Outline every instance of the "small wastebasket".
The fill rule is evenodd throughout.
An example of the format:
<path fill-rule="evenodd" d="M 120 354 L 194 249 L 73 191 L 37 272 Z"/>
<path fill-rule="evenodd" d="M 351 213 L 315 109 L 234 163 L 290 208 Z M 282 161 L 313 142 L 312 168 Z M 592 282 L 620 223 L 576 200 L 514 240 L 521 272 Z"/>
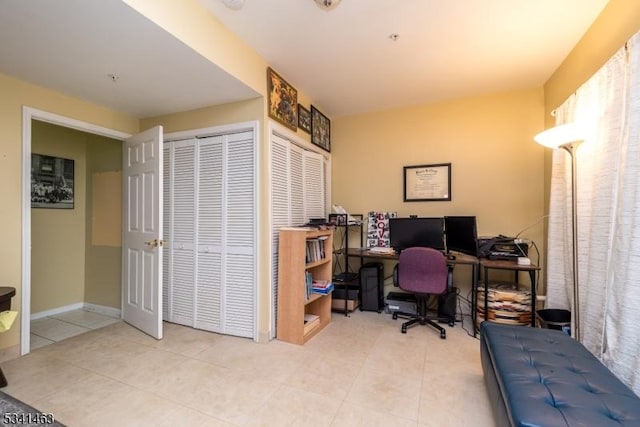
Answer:
<path fill-rule="evenodd" d="M 571 325 L 571 313 L 569 310 L 561 309 L 543 309 L 541 310 L 537 310 L 536 315 L 541 328 L 545 328 L 566 331 L 570 331 Z"/>

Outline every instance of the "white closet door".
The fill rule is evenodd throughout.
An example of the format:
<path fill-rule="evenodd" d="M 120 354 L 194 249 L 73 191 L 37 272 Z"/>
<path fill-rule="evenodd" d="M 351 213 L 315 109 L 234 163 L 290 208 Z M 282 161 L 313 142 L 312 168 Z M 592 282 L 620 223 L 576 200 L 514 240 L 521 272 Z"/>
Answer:
<path fill-rule="evenodd" d="M 305 217 L 307 222 L 311 218 L 325 218 L 325 207 L 324 203 L 325 197 L 325 189 L 324 170 L 323 163 L 324 159 L 322 155 L 309 151 L 305 151 L 303 155 L 304 173 L 304 199 Z"/>
<path fill-rule="evenodd" d="M 194 327 L 217 332 L 222 332 L 221 312 L 222 302 L 222 284 L 223 218 L 223 187 L 224 183 L 223 174 L 223 136 L 199 139 L 198 172 L 198 206 L 197 210 L 198 226 L 198 247 L 195 316 Z"/>
<path fill-rule="evenodd" d="M 168 275 L 167 290 L 168 320 L 206 330 L 256 339 L 257 324 L 256 225 L 256 146 L 254 130 L 173 142 L 169 146 L 169 173 L 165 190 L 166 210 L 170 219 L 164 225 L 167 232 Z"/>
<path fill-rule="evenodd" d="M 272 135 L 271 146 L 271 212 L 272 226 L 271 233 L 272 243 L 271 282 L 273 301 L 273 309 L 271 315 L 271 325 L 277 325 L 278 280 L 278 259 L 279 231 L 281 227 L 285 227 L 291 225 L 290 212 L 290 196 L 289 149 L 290 143 L 286 140 L 276 135 Z M 275 328 L 271 328 L 272 335 L 271 338 L 275 338 Z"/>
<path fill-rule="evenodd" d="M 271 338 L 275 337 L 277 320 L 278 278 L 278 240 L 280 227 L 305 224 L 310 218 L 325 218 L 325 189 L 326 185 L 325 174 L 325 161 L 322 155 L 305 149 L 278 135 L 272 133 L 270 137 L 271 171 L 270 181 L 271 193 L 271 239 L 272 248 L 271 271 L 272 293 Z"/>
<path fill-rule="evenodd" d="M 307 223 L 308 219 L 305 210 L 305 195 L 304 156 L 305 150 L 292 144 L 290 146 L 289 173 L 289 178 L 290 204 L 289 208 L 290 212 L 290 224 L 295 226 Z"/>
<path fill-rule="evenodd" d="M 193 325 L 194 288 L 195 240 L 196 233 L 195 210 L 195 185 L 196 181 L 195 170 L 195 140 L 190 140 L 173 142 L 172 199 L 171 225 L 172 237 L 170 242 L 171 252 L 171 279 L 170 283 L 171 293 L 170 320 L 176 323 L 188 325 Z"/>
<path fill-rule="evenodd" d="M 171 272 L 170 263 L 171 258 L 170 254 L 171 222 L 171 216 L 172 212 L 171 207 L 172 203 L 171 196 L 171 183 L 172 157 L 171 158 L 172 142 L 165 142 L 163 148 L 163 233 L 165 244 L 163 252 L 163 291 L 162 295 L 163 313 L 162 312 L 163 320 L 170 321 L 169 308 L 171 300 L 169 296 L 171 290 L 169 285 Z"/>
<path fill-rule="evenodd" d="M 239 336 L 252 337 L 256 328 L 257 301 L 256 296 L 256 216 L 256 164 L 255 147 L 252 131 L 227 135 L 226 154 L 226 189 L 225 193 L 226 217 L 225 237 L 226 251 L 224 262 L 224 298 L 223 311 L 225 332 Z"/>

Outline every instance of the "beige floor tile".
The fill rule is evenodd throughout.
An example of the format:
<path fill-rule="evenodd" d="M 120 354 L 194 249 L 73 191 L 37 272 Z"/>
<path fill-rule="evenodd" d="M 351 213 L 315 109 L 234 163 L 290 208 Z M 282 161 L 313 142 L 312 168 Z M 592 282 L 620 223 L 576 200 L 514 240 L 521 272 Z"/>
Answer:
<path fill-rule="evenodd" d="M 304 391 L 286 386 L 282 386 L 262 406 L 255 414 L 250 416 L 245 426 L 253 427 L 258 426 L 330 426 L 341 404 L 341 400 L 310 392 Z"/>
<path fill-rule="evenodd" d="M 493 423 L 479 358 L 479 342 L 460 327 L 447 328 L 448 339 L 440 340 L 438 333 L 424 326 L 413 327 L 405 334 L 400 334 L 400 323 L 387 314 L 356 311 L 348 317 L 334 313 L 330 324 L 303 347 L 275 340 L 259 344 L 247 339 L 226 336 L 164 322 L 164 340 L 155 340 L 122 321 L 36 349 L 29 355 L 2 364 L 10 384 L 4 390 L 40 410 L 54 413 L 58 419 L 70 426 L 165 426 L 176 425 L 211 426 L 314 426 L 489 426 Z M 63 318 L 69 321 L 98 321 L 94 316 L 77 313 Z M 65 324 L 61 319 L 49 319 Z"/>
<path fill-rule="evenodd" d="M 228 337 L 223 337 L 212 346 L 198 354 L 194 358 L 243 373 L 250 377 L 282 383 L 300 366 L 307 362 L 303 347 L 276 340 L 265 344 L 258 344 L 248 339 L 244 340 Z"/>
<path fill-rule="evenodd" d="M 346 402 L 384 412 L 411 420 L 417 421 L 422 380 L 419 374 L 413 378 L 409 376 L 402 376 L 381 372 L 363 370 L 358 376 L 346 398 Z"/>
<path fill-rule="evenodd" d="M 60 341 L 73 336 L 90 331 L 91 329 L 65 322 L 57 319 L 47 318 L 36 320 L 31 322 L 31 333 L 35 334 L 41 337 L 54 341 Z"/>
<path fill-rule="evenodd" d="M 349 363 L 340 358 L 318 357 L 310 357 L 293 372 L 285 382 L 288 385 L 297 389 L 312 392 L 342 400 L 346 397 L 361 369 L 361 365 Z"/>
<path fill-rule="evenodd" d="M 374 410 L 368 407 L 362 407 L 351 403 L 345 402 L 341 406 L 330 427 L 417 427 L 417 421 L 406 419 L 400 416 L 394 415 L 386 412 Z"/>
<path fill-rule="evenodd" d="M 64 361 L 47 357 L 36 352 L 25 356 L 3 363 L 2 368 L 7 379 L 8 385 L 3 391 L 17 398 L 26 402 L 34 401 L 50 395 L 65 387 L 71 387 L 85 379 L 91 372 Z"/>
<path fill-rule="evenodd" d="M 54 343 L 54 341 L 41 337 L 32 333 L 31 335 L 30 333 L 30 346 L 31 350 L 34 350 L 45 346 Z"/>
<path fill-rule="evenodd" d="M 49 317 L 61 321 L 90 329 L 95 329 L 102 326 L 120 321 L 120 319 L 116 319 L 105 315 L 90 311 L 79 309 L 81 310 L 75 310 L 51 316 Z"/>

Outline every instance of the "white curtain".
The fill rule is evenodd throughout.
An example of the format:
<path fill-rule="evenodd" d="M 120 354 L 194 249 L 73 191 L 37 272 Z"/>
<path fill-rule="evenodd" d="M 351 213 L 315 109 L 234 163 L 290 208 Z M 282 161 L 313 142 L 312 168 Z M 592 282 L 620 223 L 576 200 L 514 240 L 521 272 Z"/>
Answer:
<path fill-rule="evenodd" d="M 640 367 L 637 356 L 640 351 L 640 188 L 640 33 L 636 35 L 621 49 L 589 80 L 556 111 L 557 124 L 578 121 L 588 126 L 588 136 L 576 152 L 577 170 L 578 262 L 580 293 L 580 325 L 583 343 L 639 395 L 640 393 Z M 550 207 L 547 290 L 548 308 L 570 308 L 572 289 L 572 265 L 570 157 L 564 150 L 555 150 L 553 158 Z"/>

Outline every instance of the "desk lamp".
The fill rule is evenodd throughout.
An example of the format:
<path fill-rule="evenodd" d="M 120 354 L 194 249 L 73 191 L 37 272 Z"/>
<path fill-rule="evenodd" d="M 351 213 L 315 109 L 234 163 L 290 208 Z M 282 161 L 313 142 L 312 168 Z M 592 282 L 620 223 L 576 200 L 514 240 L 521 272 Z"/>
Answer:
<path fill-rule="evenodd" d="M 577 147 L 584 141 L 584 130 L 574 122 L 566 124 L 559 125 L 544 131 L 536 135 L 534 139 L 537 143 L 550 148 L 560 148 L 566 151 L 571 156 L 571 186 L 572 208 L 572 229 L 573 245 L 572 262 L 573 266 L 572 271 L 573 290 L 572 307 L 572 317 L 571 336 L 579 342 L 581 341 L 579 314 L 579 292 L 578 269 L 577 206 L 576 194 L 577 182 L 577 172 L 576 153 Z"/>

